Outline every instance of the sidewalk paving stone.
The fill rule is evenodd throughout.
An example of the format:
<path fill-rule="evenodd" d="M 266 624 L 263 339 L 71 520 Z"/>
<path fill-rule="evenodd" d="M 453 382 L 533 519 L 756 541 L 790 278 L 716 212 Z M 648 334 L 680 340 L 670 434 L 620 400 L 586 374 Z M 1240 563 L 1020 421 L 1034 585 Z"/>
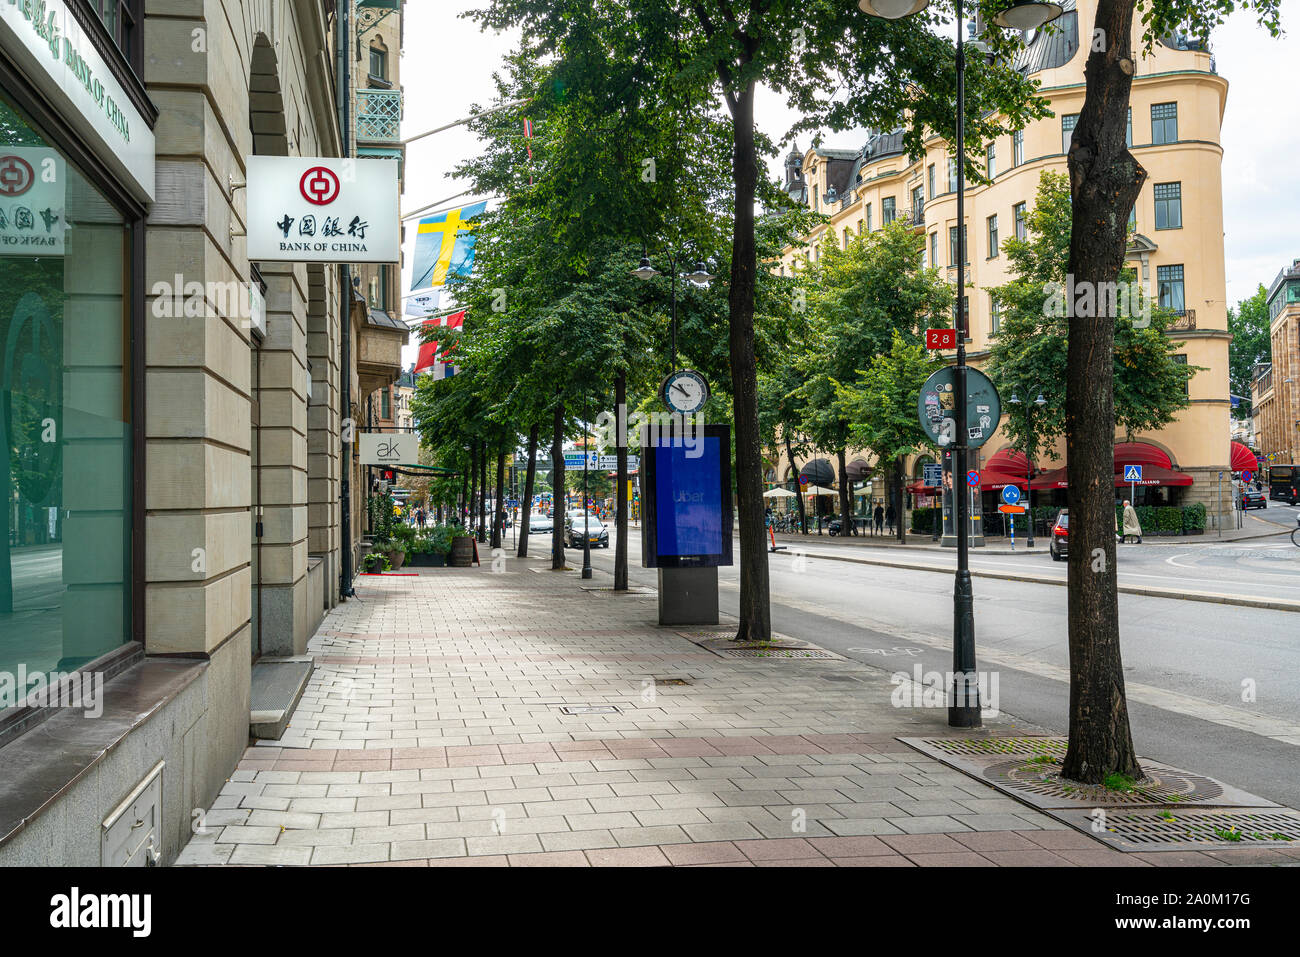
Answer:
<path fill-rule="evenodd" d="M 308 646 L 317 666 L 283 740 L 252 745 L 207 813 L 209 833 L 194 836 L 177 861 L 184 865 L 529 866 L 1051 866 L 1295 863 L 1300 851 L 1252 849 L 1124 854 L 899 743 L 896 736 L 947 735 L 943 709 L 894 709 L 888 673 L 852 661 L 724 659 L 651 622 L 649 602 L 600 601 L 581 591 L 577 574 L 532 574 L 545 560 L 507 560 L 505 571 L 445 568 L 405 577 L 363 579 L 359 597 L 332 610 Z M 617 713 L 564 715 L 560 706 L 614 704 Z M 651 701 L 642 697 L 650 678 L 685 677 L 687 686 L 656 685 Z M 1016 720 L 1003 715 L 989 724 L 1010 731 Z M 853 682 L 825 682 L 824 675 L 853 677 Z"/>

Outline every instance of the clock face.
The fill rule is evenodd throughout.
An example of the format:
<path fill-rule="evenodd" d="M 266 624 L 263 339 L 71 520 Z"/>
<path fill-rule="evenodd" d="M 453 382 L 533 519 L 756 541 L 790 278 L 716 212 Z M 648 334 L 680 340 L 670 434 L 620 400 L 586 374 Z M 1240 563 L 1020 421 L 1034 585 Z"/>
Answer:
<path fill-rule="evenodd" d="M 700 374 L 692 370 L 680 370 L 669 375 L 662 384 L 662 396 L 669 409 L 676 414 L 689 415 L 699 412 L 707 402 L 710 394 L 708 384 Z"/>

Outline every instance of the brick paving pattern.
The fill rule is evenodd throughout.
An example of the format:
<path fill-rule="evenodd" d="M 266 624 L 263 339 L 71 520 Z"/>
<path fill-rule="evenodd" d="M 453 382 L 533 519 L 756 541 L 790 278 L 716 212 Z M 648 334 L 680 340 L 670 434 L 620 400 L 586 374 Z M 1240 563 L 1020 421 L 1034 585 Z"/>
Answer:
<path fill-rule="evenodd" d="M 894 737 L 947 734 L 945 709 L 894 709 L 889 674 L 851 661 L 722 659 L 655 623 L 654 600 L 582 590 L 577 572 L 550 572 L 540 560 L 508 560 L 504 569 L 429 569 L 416 576 L 360 577 L 358 598 L 332 610 L 309 645 L 318 667 L 282 741 L 252 745 L 176 863 L 186 865 L 587 866 L 1149 866 L 1295 862 L 1300 849 L 1128 854 L 1118 852 L 900 744 Z M 565 715 L 567 705 L 614 705 L 618 713 Z M 990 724 L 1010 732 L 1013 720 L 1003 716 Z M 858 681 L 826 681 L 826 675 L 850 675 Z M 666 678 L 685 678 L 685 686 L 660 684 Z"/>

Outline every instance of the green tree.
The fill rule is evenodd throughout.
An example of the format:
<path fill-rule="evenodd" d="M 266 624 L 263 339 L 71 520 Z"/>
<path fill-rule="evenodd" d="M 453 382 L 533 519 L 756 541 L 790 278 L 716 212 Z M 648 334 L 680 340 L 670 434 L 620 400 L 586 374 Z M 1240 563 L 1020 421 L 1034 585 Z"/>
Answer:
<path fill-rule="evenodd" d="M 1067 177 L 1049 171 L 1042 174 L 1034 206 L 1027 218 L 1027 239 L 1009 238 L 1001 244 L 1010 264 L 1011 281 L 989 290 L 999 303 L 1000 327 L 991 347 L 987 373 L 1005 398 L 1015 394 L 1025 400 L 1019 407 L 1007 404 L 1004 433 L 1033 460 L 1039 450 L 1066 433 L 1065 395 L 1068 372 L 1069 319 L 1065 316 L 1066 267 L 1072 227 L 1072 205 Z M 1187 382 L 1200 369 L 1177 359 L 1180 344 L 1167 333 L 1178 316 L 1156 307 L 1143 295 L 1133 308 L 1123 309 L 1114 317 L 1113 410 L 1115 425 L 1129 435 L 1158 429 L 1171 422 L 1188 405 Z M 1126 293 L 1137 288 L 1134 272 L 1125 269 L 1118 278 Z M 1040 390 L 1049 401 L 1026 418 L 1025 410 Z"/>
<path fill-rule="evenodd" d="M 920 344 L 926 327 L 945 324 L 953 299 L 952 288 L 933 270 L 921 266 L 924 237 L 898 220 L 873 233 L 857 236 L 843 250 L 832 243 L 824 243 L 817 263 L 809 268 L 810 346 L 798 365 L 803 382 L 797 391 L 804 410 L 800 426 L 814 444 L 837 455 L 842 529 L 853 528 L 851 496 L 846 473 L 846 449 L 850 436 L 851 417 L 840 399 L 840 388 L 853 386 L 875 357 L 889 353 L 896 335 L 906 344 Z"/>
<path fill-rule="evenodd" d="M 1270 362 L 1272 353 L 1266 288 L 1261 284 L 1253 295 L 1243 300 L 1235 307 L 1229 307 L 1227 315 L 1228 329 L 1233 338 L 1229 348 L 1229 372 L 1231 393 L 1243 399 L 1233 411 L 1233 416 L 1239 419 L 1249 419 L 1252 410 L 1251 387 L 1256 363 Z"/>

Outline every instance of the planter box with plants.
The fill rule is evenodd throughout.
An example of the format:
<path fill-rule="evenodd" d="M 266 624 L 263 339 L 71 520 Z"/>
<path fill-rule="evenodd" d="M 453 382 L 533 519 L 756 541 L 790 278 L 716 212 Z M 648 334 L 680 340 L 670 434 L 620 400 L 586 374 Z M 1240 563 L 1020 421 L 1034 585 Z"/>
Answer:
<path fill-rule="evenodd" d="M 440 525 L 415 536 L 409 556 L 409 565 L 424 567 L 443 567 L 447 565 L 454 537 L 464 531 L 458 526 Z"/>

